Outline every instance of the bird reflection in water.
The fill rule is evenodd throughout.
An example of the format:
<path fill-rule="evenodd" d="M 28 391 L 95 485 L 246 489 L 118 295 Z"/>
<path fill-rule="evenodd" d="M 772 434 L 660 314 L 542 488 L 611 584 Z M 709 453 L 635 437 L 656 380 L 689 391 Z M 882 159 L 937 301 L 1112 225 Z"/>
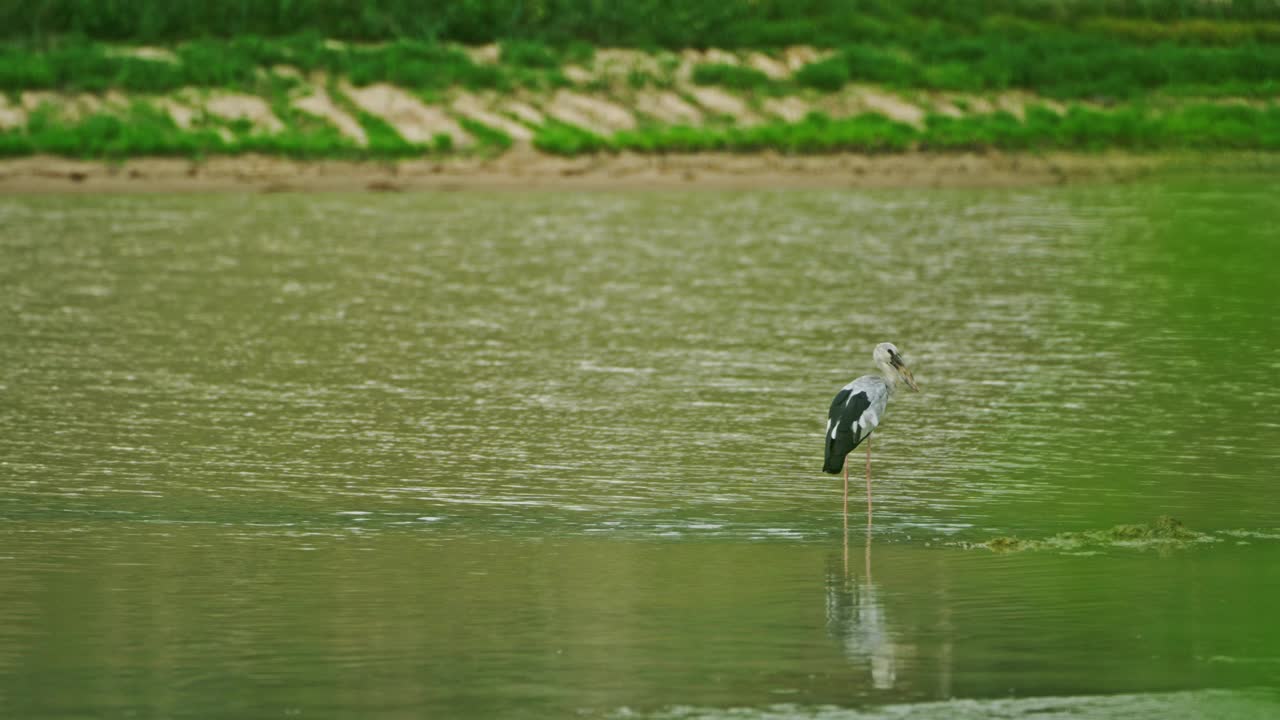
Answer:
<path fill-rule="evenodd" d="M 862 577 L 849 573 L 849 531 L 846 515 L 843 546 L 843 566 L 841 570 L 828 568 L 826 582 L 826 620 L 828 634 L 840 642 L 845 656 L 849 661 L 860 664 L 869 660 L 872 684 L 875 689 L 892 689 L 896 683 L 899 649 L 893 641 L 886 617 L 884 607 L 877 597 L 877 588 L 872 579 L 872 567 L 871 524 L 869 515 L 866 530 Z"/>

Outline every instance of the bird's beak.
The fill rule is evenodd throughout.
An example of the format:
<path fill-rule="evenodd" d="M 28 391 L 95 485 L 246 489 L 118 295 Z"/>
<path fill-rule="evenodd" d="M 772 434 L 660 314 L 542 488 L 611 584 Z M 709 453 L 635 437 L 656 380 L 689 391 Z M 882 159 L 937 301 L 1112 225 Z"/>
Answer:
<path fill-rule="evenodd" d="M 891 362 L 894 368 L 913 391 L 919 392 L 919 388 L 914 379 L 912 373 L 899 356 L 893 355 Z"/>

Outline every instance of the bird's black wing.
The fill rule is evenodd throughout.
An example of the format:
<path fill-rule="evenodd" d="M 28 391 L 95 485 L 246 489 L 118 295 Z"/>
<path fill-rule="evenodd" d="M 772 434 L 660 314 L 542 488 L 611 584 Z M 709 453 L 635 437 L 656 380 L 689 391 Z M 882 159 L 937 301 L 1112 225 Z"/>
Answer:
<path fill-rule="evenodd" d="M 824 472 L 838 474 L 842 471 L 846 455 L 858 446 L 863 437 L 857 424 L 862 415 L 871 405 L 867 392 L 846 388 L 836 394 L 831 405 L 825 438 Z"/>

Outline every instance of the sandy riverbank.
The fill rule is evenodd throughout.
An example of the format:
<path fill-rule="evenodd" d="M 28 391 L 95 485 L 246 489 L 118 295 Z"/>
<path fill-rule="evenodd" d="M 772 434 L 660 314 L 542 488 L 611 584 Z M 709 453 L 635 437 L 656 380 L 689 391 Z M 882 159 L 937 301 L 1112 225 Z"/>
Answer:
<path fill-rule="evenodd" d="M 839 155 L 791 157 L 768 153 L 756 155 L 609 155 L 566 159 L 528 151 L 515 151 L 490 159 L 417 160 L 393 162 L 297 161 L 265 156 L 214 157 L 201 161 L 165 158 L 139 158 L 112 164 L 44 156 L 0 160 L 0 193 L 31 193 L 373 191 L 508 189 L 514 190 L 686 188 L 690 189 L 888 187 L 997 187 L 1092 182 L 1126 182 L 1161 173 L 1204 169 L 1224 171 L 1280 171 L 1280 157 L 1266 154 L 1197 155 L 1073 154 L 967 154 Z"/>

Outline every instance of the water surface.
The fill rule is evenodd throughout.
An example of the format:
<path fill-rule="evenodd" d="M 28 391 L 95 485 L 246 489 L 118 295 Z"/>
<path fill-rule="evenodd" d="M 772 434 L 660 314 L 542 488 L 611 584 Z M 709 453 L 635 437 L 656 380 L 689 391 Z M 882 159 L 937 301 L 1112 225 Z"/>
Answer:
<path fill-rule="evenodd" d="M 18 717 L 1042 717 L 1268 717 L 1280 712 L 1280 562 L 1278 281 L 1280 184 L 1254 179 L 1076 188 L 790 192 L 52 197 L 0 198 L 0 715 Z M 820 473 L 825 408 L 838 387 L 871 369 L 870 348 L 886 339 L 903 349 L 924 391 L 897 395 L 873 443 L 876 513 L 868 529 L 856 476 L 848 534 L 841 523 L 839 480 Z M 1203 542 L 998 554 L 971 546 L 997 536 L 1040 538 L 1150 520 L 1170 514 L 1206 536 Z"/>

